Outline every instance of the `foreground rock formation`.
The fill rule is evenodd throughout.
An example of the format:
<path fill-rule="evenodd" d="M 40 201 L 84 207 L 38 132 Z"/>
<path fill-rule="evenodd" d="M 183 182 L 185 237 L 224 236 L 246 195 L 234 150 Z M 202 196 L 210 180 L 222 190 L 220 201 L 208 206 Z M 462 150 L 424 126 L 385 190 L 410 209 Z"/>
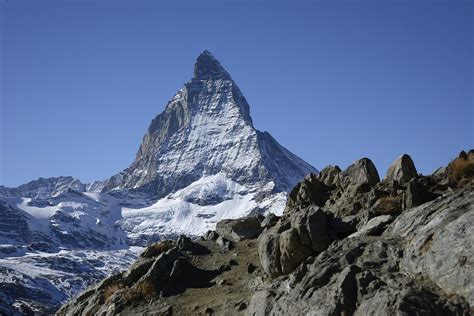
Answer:
<path fill-rule="evenodd" d="M 166 241 L 150 246 L 126 272 L 104 280 L 59 310 L 60 315 L 150 313 L 162 315 L 202 314 L 291 315 L 470 315 L 474 305 L 473 267 L 474 177 L 474 152 L 463 153 L 446 167 L 438 170 L 431 176 L 418 175 L 414 163 L 406 154 L 395 161 L 381 183 L 378 171 L 367 157 L 357 161 L 343 171 L 337 166 L 324 168 L 319 175 L 309 175 L 293 189 L 288 199 L 284 213 L 280 218 L 270 213 L 266 218 L 252 217 L 222 222 L 217 225 L 217 232 L 209 232 L 198 240 L 193 241 L 183 236 L 176 241 Z"/>

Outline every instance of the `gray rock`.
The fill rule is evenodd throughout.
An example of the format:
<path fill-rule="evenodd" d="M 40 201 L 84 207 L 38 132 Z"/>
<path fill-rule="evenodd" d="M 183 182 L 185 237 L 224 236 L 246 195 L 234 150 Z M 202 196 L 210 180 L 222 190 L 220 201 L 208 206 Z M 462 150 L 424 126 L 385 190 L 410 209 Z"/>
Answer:
<path fill-rule="evenodd" d="M 280 259 L 280 236 L 277 232 L 277 226 L 265 231 L 259 236 L 259 240 L 258 249 L 260 261 L 263 268 L 266 273 L 271 276 L 277 276 L 282 274 Z"/>
<path fill-rule="evenodd" d="M 350 184 L 358 188 L 362 186 L 369 187 L 369 188 L 380 182 L 379 175 L 375 166 L 371 160 L 367 158 L 363 158 L 356 161 L 349 166 L 346 170 L 342 172 L 342 176 L 350 179 Z"/>
<path fill-rule="evenodd" d="M 261 226 L 261 221 L 259 217 L 252 216 L 238 219 L 231 219 L 223 220 L 217 223 L 216 228 L 216 232 L 221 236 L 229 240 L 236 242 L 247 239 L 251 239 L 255 238 L 259 236 L 263 229 Z"/>
<path fill-rule="evenodd" d="M 474 190 L 467 190 L 457 193 L 451 193 L 444 197 L 404 212 L 390 226 L 385 233 L 386 235 L 401 236 L 406 240 L 404 257 L 400 265 L 407 271 L 414 274 L 420 274 L 429 279 L 442 289 L 448 295 L 457 294 L 466 298 L 471 306 L 474 306 L 474 275 L 473 271 L 474 263 L 474 234 L 472 228 L 474 221 Z"/>
<path fill-rule="evenodd" d="M 384 181 L 389 182 L 405 183 L 418 176 L 416 168 L 413 161 L 409 155 L 405 154 L 395 160 L 391 165 L 388 170 Z"/>
<path fill-rule="evenodd" d="M 393 221 L 394 217 L 390 215 L 381 215 L 383 216 L 378 216 L 373 218 L 370 220 L 356 232 L 348 237 L 348 238 L 352 238 L 357 237 L 363 235 L 370 235 L 368 236 L 378 235 L 382 233 L 383 231 L 387 226 L 387 225 Z"/>

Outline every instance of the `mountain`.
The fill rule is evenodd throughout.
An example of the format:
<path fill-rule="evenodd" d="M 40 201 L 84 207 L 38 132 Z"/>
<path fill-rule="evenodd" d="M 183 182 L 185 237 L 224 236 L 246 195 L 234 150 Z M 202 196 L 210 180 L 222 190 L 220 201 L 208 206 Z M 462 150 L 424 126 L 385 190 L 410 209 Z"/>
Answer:
<path fill-rule="evenodd" d="M 183 236 L 174 241 L 162 241 L 147 248 L 127 271 L 116 274 L 87 289 L 84 293 L 61 308 L 57 315 L 116 315 L 315 315 L 471 315 L 474 304 L 473 232 L 471 228 L 474 218 L 474 151 L 463 152 L 447 166 L 428 176 L 419 175 L 410 156 L 404 155 L 393 162 L 382 182 L 371 159 L 361 158 L 343 171 L 338 166 L 327 166 L 317 175 L 311 174 L 295 186 L 289 196 L 282 217 L 271 214 L 224 220 L 218 223 L 215 230 L 195 239 Z"/>
<path fill-rule="evenodd" d="M 248 103 L 236 83 L 210 52 L 204 51 L 197 59 L 194 69 L 194 77 L 179 90 L 168 103 L 164 112 L 153 119 L 139 149 L 134 162 L 125 170 L 104 183 L 103 191 L 130 189 L 134 191 L 145 191 L 149 195 L 161 198 L 172 192 L 185 187 L 205 176 L 221 173 L 230 180 L 243 185 L 251 185 L 272 183 L 274 192 L 288 191 L 305 175 L 316 170 L 312 167 L 277 143 L 268 133 L 257 131 L 253 126 Z"/>
<path fill-rule="evenodd" d="M 282 213 L 288 191 L 308 173 L 317 173 L 316 169 L 284 148 L 267 132 L 260 132 L 254 128 L 247 101 L 229 74 L 209 51 L 205 51 L 196 59 L 193 78 L 171 98 L 164 111 L 153 119 L 143 139 L 135 159 L 129 167 L 106 180 L 85 184 L 72 177 L 41 178 L 15 188 L 0 187 L 0 268 L 3 272 L 0 278 L 0 312 L 11 314 L 33 311 L 49 313 L 62 301 L 76 294 L 87 286 L 113 272 L 125 268 L 143 247 L 163 238 L 175 238 L 181 234 L 196 236 L 215 228 L 216 223 L 223 219 L 244 217 L 250 214 Z"/>

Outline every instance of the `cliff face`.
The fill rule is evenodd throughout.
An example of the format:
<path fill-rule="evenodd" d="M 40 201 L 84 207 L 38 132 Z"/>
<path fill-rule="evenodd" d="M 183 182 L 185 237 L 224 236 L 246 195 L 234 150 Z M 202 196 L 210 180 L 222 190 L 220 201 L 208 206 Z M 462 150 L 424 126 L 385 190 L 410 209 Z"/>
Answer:
<path fill-rule="evenodd" d="M 474 301 L 473 272 L 474 236 L 471 228 L 474 217 L 474 151 L 461 155 L 446 167 L 438 170 L 431 176 L 418 175 L 413 161 L 406 155 L 396 160 L 381 183 L 376 167 L 368 158 L 360 159 L 343 171 L 336 166 L 323 169 L 319 175 L 309 175 L 291 191 L 283 216 L 251 217 L 220 222 L 215 230 L 196 240 L 181 237 L 176 241 L 161 242 L 148 248 L 128 271 L 104 280 L 59 310 L 60 315 L 95 313 L 103 314 L 152 312 L 165 315 L 202 314 L 290 315 L 297 314 L 334 315 L 375 315 L 396 314 L 419 315 L 470 315 Z"/>

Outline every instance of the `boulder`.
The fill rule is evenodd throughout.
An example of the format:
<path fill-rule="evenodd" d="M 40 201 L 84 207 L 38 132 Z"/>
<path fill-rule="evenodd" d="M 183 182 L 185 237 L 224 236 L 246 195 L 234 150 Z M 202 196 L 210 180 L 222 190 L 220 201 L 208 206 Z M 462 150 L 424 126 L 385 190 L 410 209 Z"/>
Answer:
<path fill-rule="evenodd" d="M 380 182 L 379 175 L 375 166 L 371 160 L 367 158 L 363 158 L 356 161 L 349 166 L 346 170 L 342 172 L 342 176 L 346 177 L 350 180 L 350 184 L 358 189 L 360 187 L 369 188 Z"/>
<path fill-rule="evenodd" d="M 298 206 L 303 207 L 314 204 L 318 206 L 323 206 L 329 198 L 329 192 L 330 188 L 320 181 L 316 175 L 310 174 L 302 181 L 297 184 L 290 193 L 287 202 L 286 208 L 284 213 Z"/>
<path fill-rule="evenodd" d="M 259 256 L 261 264 L 265 272 L 269 275 L 274 277 L 282 274 L 281 268 L 280 257 L 280 236 L 277 232 L 277 226 L 265 231 L 259 236 L 258 251 Z"/>
<path fill-rule="evenodd" d="M 348 237 L 349 238 L 354 238 L 363 235 L 367 235 L 372 236 L 379 235 L 382 233 L 389 223 L 393 221 L 394 217 L 391 215 L 381 215 L 383 216 L 378 216 L 371 219 L 363 226 L 356 232 Z"/>
<path fill-rule="evenodd" d="M 252 216 L 236 219 L 229 219 L 223 220 L 217 223 L 216 228 L 216 232 L 221 236 L 229 240 L 236 242 L 243 240 L 255 238 L 259 236 L 263 229 L 261 226 L 261 221 L 260 217 Z"/>
<path fill-rule="evenodd" d="M 405 183 L 418 176 L 416 168 L 413 161 L 409 155 L 405 154 L 398 158 L 392 163 L 387 172 L 384 182 L 396 182 L 401 184 Z"/>
<path fill-rule="evenodd" d="M 282 274 L 287 274 L 291 272 L 306 258 L 306 254 L 305 247 L 302 243 L 299 236 L 298 232 L 295 228 L 291 228 L 281 233 L 279 238 L 280 252 L 280 261 Z"/>

